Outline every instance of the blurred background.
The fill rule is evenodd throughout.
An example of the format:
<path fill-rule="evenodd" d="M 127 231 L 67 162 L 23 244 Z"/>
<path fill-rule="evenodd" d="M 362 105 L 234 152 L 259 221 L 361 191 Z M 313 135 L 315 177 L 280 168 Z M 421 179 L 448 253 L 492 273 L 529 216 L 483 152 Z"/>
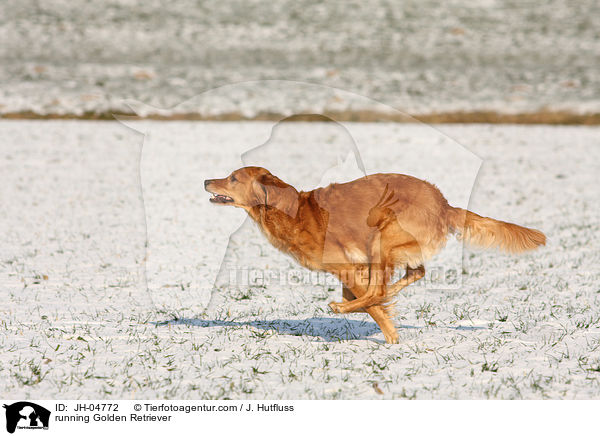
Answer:
<path fill-rule="evenodd" d="M 274 2 L 242 1 L 159 1 L 107 0 L 103 1 L 33 0 L 3 0 L 0 12 L 0 113 L 5 117 L 68 116 L 94 118 L 131 110 L 122 100 L 130 98 L 167 111 L 183 101 L 216 87 L 248 80 L 281 79 L 303 81 L 340 88 L 369 97 L 430 121 L 523 121 L 597 123 L 600 110 L 600 34 L 595 18 L 600 16 L 600 3 L 595 0 L 551 0 L 546 2 L 497 0 L 456 0 L 441 2 L 436 0 L 299 2 L 288 0 Z M 509 114 L 521 114 L 521 119 L 509 118 Z M 352 112 L 362 109 L 340 108 Z"/>

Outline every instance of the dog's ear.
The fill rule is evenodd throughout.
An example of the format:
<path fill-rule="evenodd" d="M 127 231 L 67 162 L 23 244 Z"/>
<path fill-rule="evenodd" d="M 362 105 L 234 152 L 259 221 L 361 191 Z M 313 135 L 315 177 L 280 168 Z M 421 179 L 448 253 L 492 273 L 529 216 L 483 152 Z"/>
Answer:
<path fill-rule="evenodd" d="M 290 187 L 274 175 L 270 174 L 264 174 L 257 179 L 255 183 L 256 183 L 257 187 L 262 193 L 262 195 L 259 195 L 260 203 L 266 206 L 269 205 L 274 206 L 274 201 L 276 203 L 279 192 L 277 191 Z"/>
<path fill-rule="evenodd" d="M 298 193 L 294 188 L 281 180 L 277 177 L 271 174 L 264 174 L 255 180 L 255 192 L 257 196 L 257 205 L 262 205 L 272 207 L 284 212 L 291 216 L 295 216 L 298 199 Z"/>
<path fill-rule="evenodd" d="M 279 179 L 271 174 L 263 174 L 253 181 L 256 198 L 255 205 L 274 206 L 273 202 L 276 202 L 278 195 L 278 189 L 285 189 L 285 184 Z"/>

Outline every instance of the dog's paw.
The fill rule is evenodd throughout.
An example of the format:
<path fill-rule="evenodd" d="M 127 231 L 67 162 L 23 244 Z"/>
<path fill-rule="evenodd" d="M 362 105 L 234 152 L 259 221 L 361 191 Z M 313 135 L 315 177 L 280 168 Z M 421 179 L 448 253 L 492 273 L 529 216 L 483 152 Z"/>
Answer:
<path fill-rule="evenodd" d="M 398 333 L 394 331 L 395 332 L 387 333 L 389 334 L 384 333 L 384 335 L 385 339 L 388 344 L 398 344 L 399 342 L 399 337 Z"/>
<path fill-rule="evenodd" d="M 329 306 L 334 313 L 342 313 L 340 309 L 341 303 L 331 302 L 330 301 Z"/>

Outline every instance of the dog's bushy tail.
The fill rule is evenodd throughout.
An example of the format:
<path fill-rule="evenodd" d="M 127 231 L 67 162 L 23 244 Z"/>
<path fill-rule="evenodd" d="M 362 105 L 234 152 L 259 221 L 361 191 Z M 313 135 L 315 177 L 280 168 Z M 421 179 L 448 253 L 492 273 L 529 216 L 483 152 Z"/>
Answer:
<path fill-rule="evenodd" d="M 480 216 L 465 209 L 449 207 L 447 216 L 449 226 L 452 230 L 458 233 L 460 238 L 471 244 L 484 248 L 498 248 L 507 252 L 516 253 L 532 250 L 546 243 L 546 236 L 540 231 L 523 227 L 518 225 Z"/>

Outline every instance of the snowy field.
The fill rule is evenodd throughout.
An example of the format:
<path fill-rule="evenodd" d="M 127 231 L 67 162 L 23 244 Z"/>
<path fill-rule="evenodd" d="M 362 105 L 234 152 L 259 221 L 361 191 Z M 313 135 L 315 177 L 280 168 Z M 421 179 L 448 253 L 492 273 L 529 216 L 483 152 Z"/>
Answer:
<path fill-rule="evenodd" d="M 76 114 L 128 110 L 122 99 L 135 99 L 160 108 L 169 108 L 210 89 L 238 82 L 275 79 L 302 81 L 339 88 L 370 97 L 412 114 L 484 110 L 504 112 L 527 112 L 543 110 L 567 110 L 577 112 L 600 112 L 600 41 L 595 17 L 600 15 L 600 3 L 595 0 L 551 0 L 544 2 L 509 0 L 457 0 L 442 2 L 436 0 L 296 2 L 292 0 L 269 2 L 229 0 L 216 2 L 182 0 L 178 2 L 113 0 L 99 2 L 58 0 L 3 0 L 0 13 L 0 113 L 28 111 L 39 113 Z M 247 100 L 233 93 L 229 99 L 240 105 Z M 285 113 L 289 107 L 282 106 L 278 113 Z"/>
<path fill-rule="evenodd" d="M 0 226 L 2 238 L 0 245 L 0 394 L 6 398 L 337 399 L 485 399 L 600 398 L 600 208 L 598 182 L 600 171 L 599 127 L 577 127 L 460 125 L 430 127 L 414 124 L 347 124 L 351 140 L 332 124 L 291 123 L 278 136 L 268 123 L 131 122 L 148 137 L 117 122 L 1 121 L 0 126 Z M 189 299 L 190 286 L 182 277 L 213 262 L 259 271 L 298 269 L 293 262 L 271 247 L 240 210 L 210 208 L 200 182 L 207 177 L 223 177 L 230 168 L 260 161 L 287 180 L 307 188 L 336 177 L 357 172 L 357 156 L 328 150 L 350 150 L 355 143 L 367 173 L 390 167 L 435 181 L 455 206 L 466 202 L 474 212 L 544 230 L 549 239 L 547 247 L 521 257 L 467 249 L 454 242 L 436 261 L 460 264 L 458 282 L 410 287 L 397 298 L 400 345 L 385 345 L 381 332 L 366 314 L 332 315 L 326 303 L 342 298 L 339 285 L 326 283 L 230 283 L 226 268 L 220 272 L 215 291 L 207 298 Z M 275 154 L 241 154 L 262 144 L 275 144 Z M 311 174 L 314 163 L 316 148 L 320 173 Z M 222 242 L 235 230 L 228 247 Z"/>

